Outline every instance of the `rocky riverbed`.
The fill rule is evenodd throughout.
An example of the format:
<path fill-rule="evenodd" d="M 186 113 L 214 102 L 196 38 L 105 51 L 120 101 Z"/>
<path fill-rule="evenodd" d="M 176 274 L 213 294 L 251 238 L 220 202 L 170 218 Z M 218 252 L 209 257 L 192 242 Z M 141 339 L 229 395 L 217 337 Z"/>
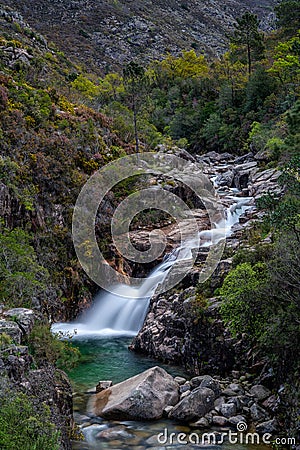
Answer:
<path fill-rule="evenodd" d="M 189 379 L 179 376 L 173 377 L 160 367 L 152 367 L 144 372 L 115 385 L 110 382 L 99 382 L 96 388 L 90 391 L 90 396 L 88 412 L 84 415 L 77 413 L 75 417 L 87 442 L 87 446 L 76 444 L 74 448 L 99 448 L 99 444 L 109 448 L 132 448 L 136 449 L 155 448 L 166 448 L 161 446 L 171 444 L 171 448 L 177 447 L 179 433 L 183 433 L 191 449 L 197 435 L 200 443 L 221 443 L 221 438 L 226 443 L 231 432 L 255 432 L 257 437 L 255 443 L 264 442 L 259 438 L 268 432 L 268 439 L 279 431 L 280 425 L 274 416 L 280 402 L 279 394 L 271 392 L 267 387 L 257 383 L 252 374 L 234 371 L 227 378 L 213 377 L 209 375 L 197 376 Z M 170 433 L 174 433 L 170 441 Z"/>

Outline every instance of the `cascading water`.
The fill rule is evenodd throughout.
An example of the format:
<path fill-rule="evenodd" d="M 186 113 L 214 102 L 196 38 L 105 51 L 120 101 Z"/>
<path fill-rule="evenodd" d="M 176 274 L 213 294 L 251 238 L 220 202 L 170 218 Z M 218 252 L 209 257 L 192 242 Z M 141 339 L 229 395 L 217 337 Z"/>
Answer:
<path fill-rule="evenodd" d="M 163 262 L 158 265 L 141 285 L 139 288 L 134 288 L 127 285 L 119 285 L 113 289 L 117 294 L 109 293 L 105 291 L 100 292 L 96 297 L 93 305 L 85 315 L 80 317 L 76 322 L 66 323 L 57 323 L 52 326 L 52 331 L 70 334 L 75 338 L 106 336 L 135 336 L 141 327 L 145 318 L 148 309 L 150 298 L 159 284 L 162 283 L 174 264 L 187 259 L 191 258 L 192 249 L 196 248 L 194 241 L 187 241 L 164 258 Z M 232 231 L 232 226 L 238 222 L 240 216 L 248 209 L 251 198 L 230 196 L 231 206 L 227 208 L 225 222 L 215 224 L 215 228 L 208 230 L 204 230 L 199 233 L 200 241 L 200 247 L 209 247 L 212 243 L 216 244 L 221 239 L 230 235 Z"/>

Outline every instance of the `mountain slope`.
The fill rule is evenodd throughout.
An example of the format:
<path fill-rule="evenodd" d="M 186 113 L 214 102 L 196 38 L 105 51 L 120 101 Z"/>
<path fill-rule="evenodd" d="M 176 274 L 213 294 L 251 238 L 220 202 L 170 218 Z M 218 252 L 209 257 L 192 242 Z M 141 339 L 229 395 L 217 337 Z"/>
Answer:
<path fill-rule="evenodd" d="M 142 1 L 114 0 L 52 0 L 38 0 L 34 2 L 30 0 L 2 0 L 3 4 L 15 8 L 21 12 L 29 23 L 37 30 L 53 41 L 63 50 L 77 61 L 81 61 L 94 70 L 108 71 L 134 58 L 144 61 L 154 58 L 159 58 L 168 52 L 176 54 L 183 49 L 195 48 L 199 52 L 205 52 L 210 55 L 220 54 L 227 46 L 226 34 L 233 24 L 235 18 L 242 14 L 247 8 L 255 12 L 262 20 L 262 28 L 268 28 L 272 15 L 272 8 L 276 2 L 275 0 L 249 0 L 245 1 L 235 0 L 227 0 L 223 2 L 219 0 L 183 0 L 179 2 L 175 0 L 146 0 Z"/>

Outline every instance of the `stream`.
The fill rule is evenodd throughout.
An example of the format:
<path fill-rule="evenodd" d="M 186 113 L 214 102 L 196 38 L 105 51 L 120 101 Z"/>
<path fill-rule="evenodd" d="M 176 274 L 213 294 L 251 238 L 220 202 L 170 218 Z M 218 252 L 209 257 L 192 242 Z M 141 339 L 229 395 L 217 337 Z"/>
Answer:
<path fill-rule="evenodd" d="M 68 373 L 74 392 L 74 418 L 85 440 L 72 442 L 72 449 L 77 450 L 94 450 L 98 449 L 119 450 L 143 450 L 150 449 L 154 450 L 173 449 L 197 449 L 202 448 L 230 450 L 267 450 L 268 446 L 258 445 L 245 445 L 224 443 L 223 445 L 196 445 L 189 443 L 185 445 L 174 442 L 164 444 L 165 434 L 161 436 L 162 445 L 157 441 L 158 434 L 168 430 L 168 435 L 183 433 L 192 437 L 196 433 L 199 437 L 203 434 L 203 430 L 197 429 L 165 419 L 149 422 L 125 421 L 109 421 L 96 417 L 90 417 L 87 413 L 87 405 L 90 397 L 95 392 L 94 388 L 99 380 L 112 380 L 114 384 L 120 382 L 149 368 L 158 365 L 166 370 L 173 376 L 187 376 L 181 367 L 166 365 L 149 358 L 130 352 L 127 348 L 132 339 L 128 337 L 106 337 L 76 339 L 73 344 L 81 350 L 82 360 L 80 364 Z M 221 433 L 223 429 L 217 428 L 211 432 Z"/>
<path fill-rule="evenodd" d="M 233 444 L 226 443 L 219 445 L 212 441 L 201 446 L 194 438 L 203 434 L 203 430 L 191 428 L 187 425 L 176 423 L 166 419 L 150 422 L 124 421 L 109 421 L 89 415 L 88 410 L 89 397 L 95 392 L 95 385 L 101 380 L 110 380 L 115 384 L 142 372 L 151 367 L 158 365 L 174 376 L 187 376 L 182 368 L 167 365 L 129 351 L 128 346 L 141 327 L 147 312 L 150 299 L 158 284 L 162 283 L 176 261 L 186 259 L 195 247 L 193 241 L 187 241 L 179 248 L 170 253 L 150 274 L 138 289 L 125 285 L 120 285 L 111 293 L 103 291 L 96 296 L 93 305 L 87 313 L 72 323 L 57 323 L 52 326 L 53 332 L 60 332 L 73 335 L 72 344 L 79 348 L 83 356 L 80 364 L 68 373 L 73 386 L 74 396 L 74 418 L 82 434 L 83 440 L 73 441 L 72 448 L 76 450 L 111 449 L 117 450 L 126 449 L 138 450 L 153 449 L 157 450 L 178 448 L 183 449 L 216 448 L 243 450 L 262 450 L 268 446 Z M 200 231 L 204 239 L 202 246 L 206 247 L 218 241 L 218 229 L 222 228 L 228 237 L 231 233 L 232 226 L 238 222 L 241 215 L 248 209 L 251 198 L 236 196 L 237 190 L 232 188 L 226 196 L 231 205 L 227 207 L 225 224 L 215 224 L 215 229 Z M 193 441 L 188 439 L 184 444 L 170 437 L 171 433 L 183 433 L 187 436 L 193 436 Z M 223 432 L 221 427 L 211 430 L 216 436 Z"/>

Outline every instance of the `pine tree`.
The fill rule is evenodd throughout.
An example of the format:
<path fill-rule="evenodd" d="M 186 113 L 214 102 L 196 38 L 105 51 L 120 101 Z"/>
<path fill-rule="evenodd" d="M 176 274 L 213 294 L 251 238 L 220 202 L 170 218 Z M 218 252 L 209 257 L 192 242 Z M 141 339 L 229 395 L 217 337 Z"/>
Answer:
<path fill-rule="evenodd" d="M 257 16 L 247 11 L 244 15 L 237 19 L 234 32 L 231 38 L 231 42 L 242 48 L 246 53 L 247 57 L 248 73 L 251 74 L 253 61 L 261 59 L 263 56 L 264 49 L 263 36 L 259 31 L 259 22 Z"/>

